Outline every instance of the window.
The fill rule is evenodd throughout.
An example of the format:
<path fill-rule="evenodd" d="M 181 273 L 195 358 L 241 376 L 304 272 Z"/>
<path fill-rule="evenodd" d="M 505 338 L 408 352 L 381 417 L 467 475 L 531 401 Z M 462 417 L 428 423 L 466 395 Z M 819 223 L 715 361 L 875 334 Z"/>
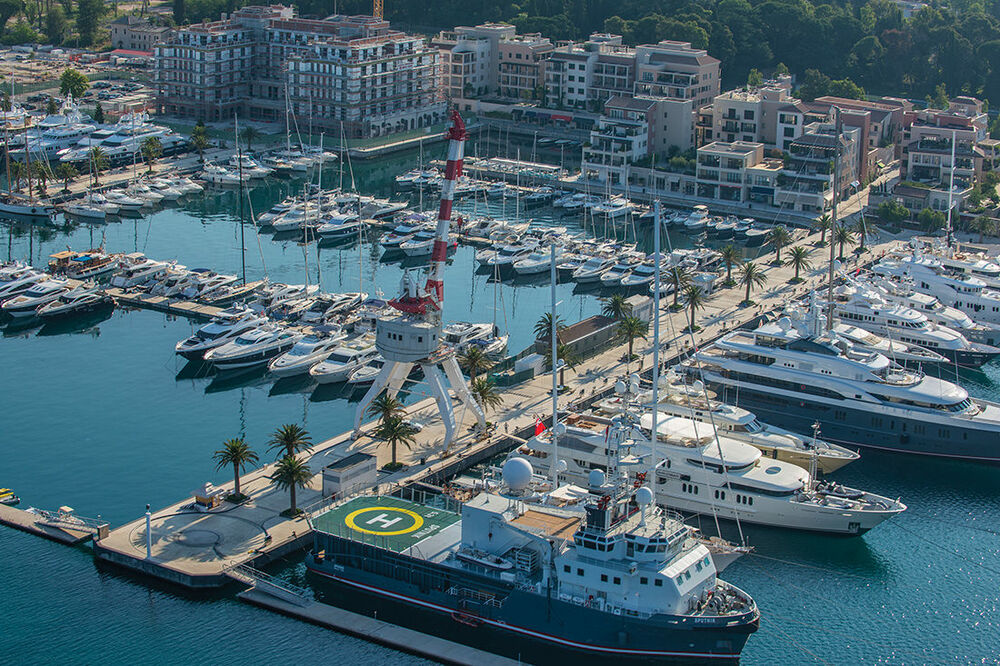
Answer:
<path fill-rule="evenodd" d="M 580 568 L 578 568 L 577 571 L 577 575 L 579 576 L 583 576 L 584 574 L 584 569 Z"/>
<path fill-rule="evenodd" d="M 654 580 L 654 585 L 658 587 L 662 587 L 663 583 L 663 579 L 658 578 Z"/>
<path fill-rule="evenodd" d="M 564 565 L 563 570 L 565 571 L 563 572 L 570 573 L 571 571 L 571 567 L 568 565 Z"/>
<path fill-rule="evenodd" d="M 647 585 L 648 583 L 648 578 L 646 577 L 640 577 L 640 584 L 643 585 Z"/>
<path fill-rule="evenodd" d="M 613 579 L 613 583 L 616 585 L 620 585 L 621 583 L 621 578 L 619 577 L 614 577 Z"/>
<path fill-rule="evenodd" d="M 608 577 L 607 574 L 601 574 L 600 579 L 601 577 L 601 582 L 606 582 L 608 581 Z"/>

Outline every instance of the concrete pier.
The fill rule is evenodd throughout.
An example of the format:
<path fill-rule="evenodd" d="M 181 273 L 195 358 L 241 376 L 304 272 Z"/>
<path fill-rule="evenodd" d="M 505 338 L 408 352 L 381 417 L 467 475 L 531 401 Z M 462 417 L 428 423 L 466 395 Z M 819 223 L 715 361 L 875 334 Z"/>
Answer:
<path fill-rule="evenodd" d="M 66 524 L 55 524 L 45 520 L 42 516 L 17 508 L 0 504 L 0 524 L 68 545 L 77 545 L 90 540 L 95 536 L 95 530 L 82 526 L 78 529 Z M 107 530 L 106 524 L 103 530 Z"/>
<path fill-rule="evenodd" d="M 158 311 L 194 319 L 207 320 L 212 318 L 225 308 L 204 304 L 192 300 L 178 299 L 136 292 L 131 292 L 118 288 L 109 288 L 105 291 L 113 297 L 120 305 Z M 260 285 L 263 281 L 249 282 L 248 286 Z"/>
<path fill-rule="evenodd" d="M 443 663 L 464 666 L 515 666 L 518 662 L 462 644 L 419 632 L 315 601 L 310 601 L 300 605 L 274 596 L 255 588 L 251 588 L 237 595 L 245 602 L 318 625 L 330 628 L 403 651 L 425 657 Z"/>

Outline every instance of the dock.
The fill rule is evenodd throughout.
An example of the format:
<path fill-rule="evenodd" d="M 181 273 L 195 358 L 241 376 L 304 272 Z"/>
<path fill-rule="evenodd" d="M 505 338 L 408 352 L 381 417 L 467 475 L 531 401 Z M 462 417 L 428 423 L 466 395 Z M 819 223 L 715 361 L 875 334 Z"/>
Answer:
<path fill-rule="evenodd" d="M 0 524 L 67 545 L 78 545 L 86 542 L 97 536 L 108 534 L 108 525 L 94 521 L 92 525 L 85 519 L 74 519 L 81 522 L 77 526 L 66 520 L 60 520 L 57 514 L 46 512 L 35 513 L 9 506 L 0 504 Z"/>
<path fill-rule="evenodd" d="M 110 288 L 105 291 L 110 295 L 122 306 L 152 310 L 199 320 L 210 320 L 225 308 L 204 304 L 196 301 L 158 296 L 145 293 L 128 291 L 120 288 Z M 260 286 L 263 281 L 249 282 L 248 286 Z"/>
<path fill-rule="evenodd" d="M 236 595 L 244 602 L 318 625 L 339 631 L 399 650 L 431 659 L 438 662 L 463 666 L 514 666 L 520 662 L 465 645 L 403 627 L 326 604 L 310 600 L 295 602 L 287 600 L 286 595 L 276 596 L 259 587 L 253 587 Z"/>

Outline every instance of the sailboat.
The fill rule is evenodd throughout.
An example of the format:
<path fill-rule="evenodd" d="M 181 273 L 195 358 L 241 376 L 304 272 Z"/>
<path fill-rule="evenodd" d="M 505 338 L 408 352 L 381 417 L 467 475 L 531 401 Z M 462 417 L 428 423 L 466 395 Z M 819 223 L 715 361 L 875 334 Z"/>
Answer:
<path fill-rule="evenodd" d="M 28 131 L 29 125 L 25 123 L 24 128 L 25 161 L 28 190 L 28 197 L 14 192 L 14 184 L 11 173 L 9 151 L 5 150 L 5 168 L 8 192 L 0 196 L 0 217 L 7 217 L 15 220 L 42 221 L 53 221 L 57 210 L 51 205 L 41 201 L 36 201 L 34 196 L 32 180 L 30 137 Z M 10 128 L 5 123 L 4 130 L 5 146 L 10 146 Z"/>

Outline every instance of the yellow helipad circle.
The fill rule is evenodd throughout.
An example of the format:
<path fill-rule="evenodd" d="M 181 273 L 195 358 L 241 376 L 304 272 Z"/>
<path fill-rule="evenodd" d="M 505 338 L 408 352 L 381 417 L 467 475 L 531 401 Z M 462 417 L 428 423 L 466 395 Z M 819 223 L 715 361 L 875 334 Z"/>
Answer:
<path fill-rule="evenodd" d="M 382 536 L 389 536 L 405 534 L 418 530 L 423 524 L 424 520 L 418 513 L 404 508 L 384 506 L 376 506 L 356 510 L 347 515 L 344 520 L 346 525 L 355 530 L 364 533 Z M 375 511 L 401 513 L 410 517 L 413 521 L 413 525 L 400 530 L 390 531 L 378 530 L 374 530 L 361 527 L 356 524 L 355 519 L 361 514 Z"/>

